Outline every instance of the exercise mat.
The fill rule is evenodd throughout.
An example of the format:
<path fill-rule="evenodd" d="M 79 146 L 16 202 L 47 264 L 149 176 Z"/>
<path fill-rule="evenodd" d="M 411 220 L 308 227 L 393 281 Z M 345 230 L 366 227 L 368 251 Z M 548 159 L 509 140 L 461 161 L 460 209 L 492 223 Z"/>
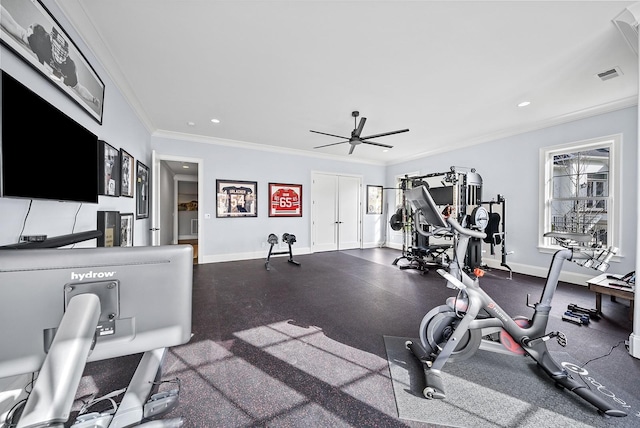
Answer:
<path fill-rule="evenodd" d="M 464 361 L 447 363 L 442 372 L 446 396 L 445 400 L 427 400 L 422 394 L 425 384 L 423 366 L 404 345 L 407 340 L 417 341 L 419 339 L 390 336 L 383 336 L 387 354 L 399 418 L 453 427 L 571 427 L 640 427 L 640 397 L 633 397 L 588 368 L 580 370 L 579 362 L 565 352 L 550 352 L 558 363 L 567 363 L 572 370 L 574 379 L 579 380 L 581 376 L 574 372 L 583 371 L 582 379 L 594 390 L 599 388 L 605 400 L 618 400 L 615 406 L 627 412 L 628 416 L 622 418 L 601 416 L 595 407 L 572 392 L 556 387 L 551 379 L 529 357 L 499 354 L 480 350 L 472 357 Z"/>

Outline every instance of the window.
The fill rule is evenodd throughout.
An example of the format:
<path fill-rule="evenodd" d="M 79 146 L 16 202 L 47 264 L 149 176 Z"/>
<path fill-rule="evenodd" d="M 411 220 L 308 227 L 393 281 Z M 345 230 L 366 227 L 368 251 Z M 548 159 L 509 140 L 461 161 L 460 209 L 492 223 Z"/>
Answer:
<path fill-rule="evenodd" d="M 619 241 L 618 228 L 619 198 L 615 197 L 619 191 L 620 164 L 619 157 L 621 136 L 613 136 L 540 149 L 540 172 L 543 185 L 541 189 L 541 215 L 539 235 L 539 245 L 543 248 L 551 248 L 553 244 L 552 239 L 542 237 L 545 233 L 551 231 L 579 233 L 585 233 L 592 236 L 591 244 L 607 247 L 617 245 Z"/>

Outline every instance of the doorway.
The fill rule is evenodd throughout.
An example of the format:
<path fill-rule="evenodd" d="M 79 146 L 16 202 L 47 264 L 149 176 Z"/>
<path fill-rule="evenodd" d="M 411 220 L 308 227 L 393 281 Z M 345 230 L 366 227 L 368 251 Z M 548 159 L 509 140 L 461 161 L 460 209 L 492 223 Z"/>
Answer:
<path fill-rule="evenodd" d="M 179 244 L 189 244 L 193 246 L 195 264 L 202 259 L 200 255 L 201 251 L 200 239 L 202 232 L 201 210 L 196 209 L 203 204 L 202 176 L 203 176 L 202 159 L 160 154 L 153 151 L 152 156 L 152 198 L 151 221 L 151 241 L 153 246 Z"/>
<path fill-rule="evenodd" d="M 311 248 L 312 252 L 343 250 L 348 249 L 361 248 L 362 226 L 361 192 L 363 179 L 359 176 L 351 176 L 320 173 L 312 173 L 312 229 L 311 233 L 312 243 Z"/>

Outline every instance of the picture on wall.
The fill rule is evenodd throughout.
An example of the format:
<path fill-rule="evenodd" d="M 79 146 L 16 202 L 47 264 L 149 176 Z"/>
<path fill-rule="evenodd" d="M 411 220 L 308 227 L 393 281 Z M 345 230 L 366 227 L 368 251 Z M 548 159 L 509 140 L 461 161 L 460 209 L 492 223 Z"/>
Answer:
<path fill-rule="evenodd" d="M 298 184 L 289 184 L 269 183 L 269 217 L 302 217 L 302 185 Z"/>
<path fill-rule="evenodd" d="M 149 217 L 150 200 L 149 195 L 149 186 L 150 184 L 149 169 L 146 165 L 139 161 L 136 161 L 136 219 L 144 219 Z"/>
<path fill-rule="evenodd" d="M 217 179 L 216 184 L 217 200 L 216 217 L 220 218 L 239 217 L 257 217 L 257 182 L 249 181 L 243 181 L 223 180 Z"/>
<path fill-rule="evenodd" d="M 129 247 L 133 246 L 133 237 L 134 217 L 134 213 L 125 213 L 120 215 L 120 246 L 125 247 Z"/>
<path fill-rule="evenodd" d="M 99 194 L 109 196 L 119 196 L 121 183 L 120 151 L 101 139 L 99 142 L 99 158 L 101 163 L 100 170 L 102 175 L 99 184 Z"/>
<path fill-rule="evenodd" d="M 104 92 L 104 84 L 82 53 L 40 0 L 2 0 L 2 17 L 0 21 L 0 41 L 30 65 L 40 72 L 53 84 L 89 113 L 98 123 L 102 123 Z"/>
<path fill-rule="evenodd" d="M 367 204 L 366 202 L 367 210 L 367 214 L 382 214 L 383 200 L 383 186 L 373 185 L 367 185 Z"/>
<path fill-rule="evenodd" d="M 121 181 L 120 196 L 129 197 L 134 197 L 134 182 L 133 175 L 135 171 L 135 164 L 134 159 L 129 153 L 122 149 L 120 149 L 121 177 Z"/>
<path fill-rule="evenodd" d="M 97 229 L 102 232 L 102 235 L 97 238 L 97 247 L 115 247 L 120 246 L 120 238 L 121 234 L 120 229 L 121 225 L 120 220 L 120 215 L 118 211 L 97 211 Z"/>

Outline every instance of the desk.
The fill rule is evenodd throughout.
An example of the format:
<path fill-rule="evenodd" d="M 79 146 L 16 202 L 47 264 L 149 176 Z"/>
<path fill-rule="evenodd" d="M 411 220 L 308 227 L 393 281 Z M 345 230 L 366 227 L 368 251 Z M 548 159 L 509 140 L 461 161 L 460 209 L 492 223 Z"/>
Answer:
<path fill-rule="evenodd" d="M 629 319 L 633 321 L 634 307 L 634 302 L 635 286 L 630 287 L 626 286 L 616 285 L 617 284 L 624 284 L 624 282 L 608 279 L 607 276 L 614 276 L 621 277 L 621 275 L 613 275 L 604 273 L 587 281 L 588 289 L 596 293 L 596 311 L 600 314 L 602 313 L 601 308 L 602 294 L 611 295 L 611 300 L 614 301 L 616 297 L 627 299 L 630 300 Z"/>

